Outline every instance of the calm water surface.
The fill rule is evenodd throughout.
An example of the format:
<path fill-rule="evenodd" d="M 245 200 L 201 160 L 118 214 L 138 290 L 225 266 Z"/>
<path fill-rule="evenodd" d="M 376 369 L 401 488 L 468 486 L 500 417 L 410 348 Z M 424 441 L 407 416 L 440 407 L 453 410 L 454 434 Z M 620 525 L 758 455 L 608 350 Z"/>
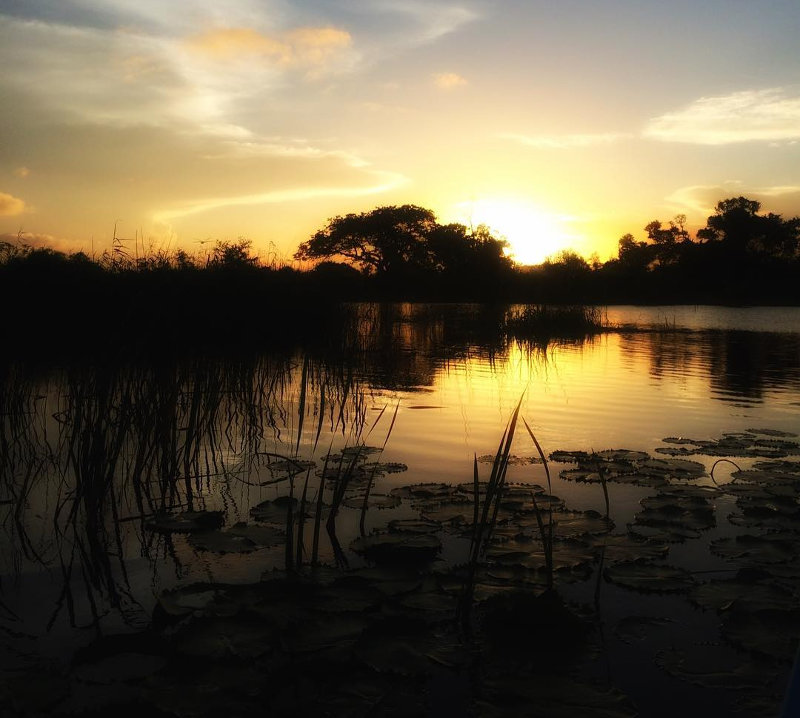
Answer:
<path fill-rule="evenodd" d="M 250 507 L 285 492 L 286 483 L 272 484 L 267 451 L 321 463 L 325 453 L 363 442 L 384 449 L 379 461 L 403 463 L 407 471 L 383 475 L 374 486 L 378 495 L 408 483 L 471 481 L 473 457 L 493 454 L 516 403 L 545 451 L 620 448 L 654 451 L 666 436 L 712 439 L 753 428 L 800 432 L 800 308 L 610 307 L 606 318 L 619 329 L 584 340 L 533 343 L 512 340 L 475 328 L 463 317 L 480 310 L 462 306 L 363 307 L 367 316 L 358 351 L 335 360 L 295 354 L 222 363 L 206 362 L 97 371 L 87 366 L 31 376 L 20 367 L 6 374 L 3 396 L 3 460 L 0 490 L 0 618 L 6 630 L 30 637 L 39 653 L 57 655 L 82 627 L 101 620 L 111 627 L 147 625 L 158 590 L 183 582 L 202 580 L 252 580 L 283 559 L 280 551 L 264 549 L 245 556 L 198 551 L 181 536 L 165 536 L 146 530 L 147 518 L 159 510 L 222 509 L 227 526 L 250 519 Z M 600 507 L 598 487 L 557 481 L 554 490 L 574 508 Z M 646 491 L 633 487 L 613 487 L 613 518 L 623 527 Z M 541 465 L 512 466 L 510 480 L 542 483 L 545 477 Z M 519 431 L 512 452 L 522 456 L 536 455 L 531 439 Z M 371 510 L 366 527 L 385 525 L 397 510 Z M 342 515 L 342 546 L 355 531 L 357 511 Z M 460 559 L 458 545 L 449 558 Z"/>
<path fill-rule="evenodd" d="M 724 432 L 736 432 L 751 428 L 769 428 L 786 431 L 800 431 L 800 309 L 734 309 L 714 307 L 611 307 L 606 314 L 613 325 L 659 329 L 667 320 L 670 331 L 640 331 L 623 329 L 582 342 L 552 344 L 540 351 L 513 342 L 506 354 L 491 358 L 478 355 L 454 361 L 431 360 L 430 381 L 426 385 L 382 395 L 400 401 L 400 412 L 388 449 L 404 460 L 420 479 L 463 480 L 473 454 L 491 452 L 516 404 L 523 396 L 523 414 L 546 450 L 625 448 L 653 451 L 666 436 L 716 440 Z M 533 445 L 522 440 L 518 450 L 531 452 Z"/>

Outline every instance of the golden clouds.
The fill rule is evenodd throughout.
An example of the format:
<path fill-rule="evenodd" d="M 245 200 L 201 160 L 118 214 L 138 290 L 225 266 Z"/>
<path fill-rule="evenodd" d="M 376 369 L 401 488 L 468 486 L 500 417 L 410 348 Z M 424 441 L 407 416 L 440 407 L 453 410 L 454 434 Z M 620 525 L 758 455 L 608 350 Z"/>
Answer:
<path fill-rule="evenodd" d="M 320 67 L 351 46 L 352 38 L 348 32 L 332 27 L 302 27 L 276 35 L 268 35 L 249 28 L 220 28 L 193 36 L 187 42 L 187 46 L 195 52 L 220 61 L 226 61 L 257 57 L 282 67 L 302 67 L 309 68 Z"/>
<path fill-rule="evenodd" d="M 451 72 L 437 73 L 433 77 L 434 84 L 441 89 L 450 90 L 468 84 L 466 79 L 455 73 Z"/>
<path fill-rule="evenodd" d="M 711 145 L 720 145 L 752 141 L 788 141 L 800 139 L 800 97 L 792 97 L 778 87 L 764 90 L 749 90 L 737 92 L 728 95 L 700 98 L 683 109 L 652 119 L 644 131 L 644 136 L 655 140 Z"/>
<path fill-rule="evenodd" d="M 15 216 L 21 214 L 26 211 L 26 205 L 23 200 L 6 193 L 0 192 L 0 216 Z"/>

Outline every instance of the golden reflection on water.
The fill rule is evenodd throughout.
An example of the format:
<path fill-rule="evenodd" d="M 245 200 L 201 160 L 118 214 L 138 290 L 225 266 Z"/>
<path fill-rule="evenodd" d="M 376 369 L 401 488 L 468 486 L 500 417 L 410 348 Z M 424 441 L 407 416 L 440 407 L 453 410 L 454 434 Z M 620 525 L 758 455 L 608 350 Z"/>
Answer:
<path fill-rule="evenodd" d="M 724 432 L 742 431 L 754 425 L 790 431 L 798 427 L 797 384 L 779 385 L 742 376 L 724 376 L 730 361 L 714 344 L 715 338 L 642 334 L 609 333 L 586 342 L 551 345 L 544 351 L 533 351 L 518 343 L 511 344 L 506 355 L 488 359 L 477 355 L 439 365 L 433 375 L 432 386 L 425 388 L 424 402 L 415 391 L 398 392 L 401 408 L 387 453 L 410 465 L 410 476 L 420 481 L 468 479 L 473 454 L 492 453 L 516 404 L 523 395 L 522 412 L 546 452 L 562 449 L 600 450 L 612 447 L 652 451 L 668 436 L 716 439 Z M 530 439 L 518 433 L 514 452 L 528 455 L 535 452 Z M 439 408 L 421 409 L 408 408 L 421 403 Z"/>

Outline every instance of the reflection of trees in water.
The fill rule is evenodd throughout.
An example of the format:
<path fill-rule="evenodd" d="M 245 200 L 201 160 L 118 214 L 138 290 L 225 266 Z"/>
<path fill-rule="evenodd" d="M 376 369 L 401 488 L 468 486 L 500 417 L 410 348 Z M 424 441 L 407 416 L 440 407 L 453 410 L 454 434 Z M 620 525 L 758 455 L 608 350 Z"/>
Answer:
<path fill-rule="evenodd" d="M 623 352 L 635 355 L 645 352 L 648 358 L 650 374 L 659 378 L 666 374 L 706 376 L 714 393 L 733 399 L 739 398 L 761 400 L 766 389 L 796 388 L 800 380 L 800 335 L 738 331 L 711 330 L 703 331 L 665 331 L 622 333 L 620 343 Z"/>
<path fill-rule="evenodd" d="M 508 305 L 458 304 L 398 304 L 359 304 L 358 317 L 351 344 L 359 349 L 355 356 L 361 372 L 375 388 L 408 389 L 432 386 L 438 371 L 447 364 L 477 358 L 493 363 L 495 359 L 505 357 L 514 343 L 529 355 L 545 356 L 549 341 L 532 338 L 514 340 L 507 331 Z"/>
<path fill-rule="evenodd" d="M 515 341 L 531 358 L 546 357 L 547 342 L 511 340 L 504 331 L 507 308 L 499 305 L 357 305 L 339 343 L 313 354 L 294 352 L 265 356 L 245 355 L 232 359 L 179 359 L 166 357 L 150 363 L 70 366 L 37 375 L 20 365 L 0 365 L 0 576 L 47 568 L 59 576 L 60 595 L 55 598 L 50 623 L 67 616 L 71 624 L 95 622 L 108 605 L 132 617 L 141 613 L 129 575 L 128 557 L 144 557 L 155 574 L 155 565 L 167 560 L 183 575 L 187 555 L 170 536 L 147 529 L 156 514 L 224 508 L 228 521 L 248 517 L 250 479 L 258 487 L 269 452 L 318 459 L 333 445 L 357 445 L 365 432 L 369 387 L 394 389 L 431 386 L 442 367 L 478 356 L 490 364 L 506 359 Z"/>
<path fill-rule="evenodd" d="M 140 556 L 153 561 L 171 557 L 180 573 L 180 560 L 169 536 L 147 530 L 147 524 L 156 514 L 209 508 L 209 501 L 221 500 L 232 516 L 247 511 L 231 489 L 231 480 L 259 472 L 277 446 L 286 454 L 311 450 L 311 442 L 323 432 L 350 442 L 358 438 L 365 421 L 365 392 L 348 367 L 296 356 L 247 358 L 234 361 L 168 361 L 155 365 L 64 369 L 41 379 L 32 376 L 21 367 L 4 367 L 0 380 L 0 555 L 0 574 L 20 574 L 36 564 L 54 571 L 60 576 L 60 594 L 55 599 L 50 625 L 64 612 L 72 623 L 95 622 L 107 606 L 135 616 L 138 608 L 128 575 L 127 557 Z"/>

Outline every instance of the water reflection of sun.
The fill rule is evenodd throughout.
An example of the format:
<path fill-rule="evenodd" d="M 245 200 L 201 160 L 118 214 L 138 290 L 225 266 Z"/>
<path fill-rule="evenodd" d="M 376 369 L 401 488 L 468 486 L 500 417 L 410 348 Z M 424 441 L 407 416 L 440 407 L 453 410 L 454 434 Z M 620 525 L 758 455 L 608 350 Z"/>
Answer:
<path fill-rule="evenodd" d="M 501 235 L 509 242 L 510 248 L 509 252 L 515 261 L 521 264 L 538 264 L 561 250 L 570 248 L 571 239 L 564 225 L 564 220 L 556 215 L 546 212 L 527 200 L 497 199 L 486 198 L 458 204 L 455 209 L 458 216 L 458 221 L 471 226 L 486 225 L 495 233 Z"/>

